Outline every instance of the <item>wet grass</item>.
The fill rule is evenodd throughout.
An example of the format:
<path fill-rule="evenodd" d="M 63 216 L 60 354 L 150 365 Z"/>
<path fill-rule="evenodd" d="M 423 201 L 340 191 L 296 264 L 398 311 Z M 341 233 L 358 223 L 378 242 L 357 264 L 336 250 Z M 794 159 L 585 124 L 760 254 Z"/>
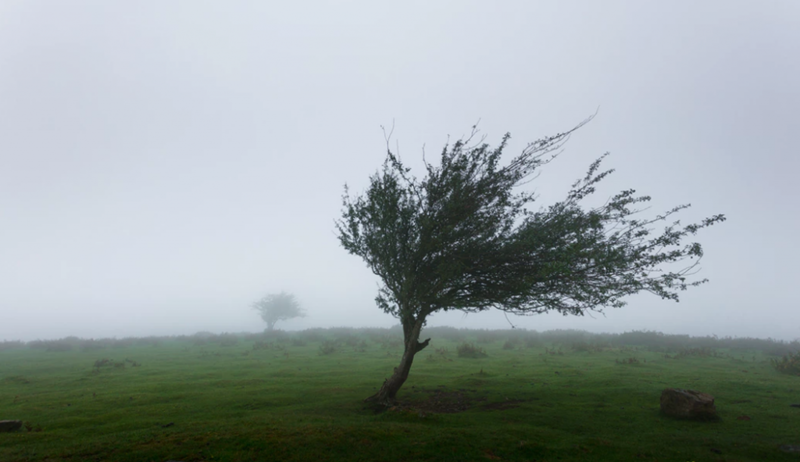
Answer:
<path fill-rule="evenodd" d="M 682 354 L 625 346 L 590 347 L 536 342 L 478 339 L 486 358 L 460 358 L 456 351 L 465 341 L 433 337 L 430 347 L 419 354 L 400 398 L 403 404 L 387 412 L 377 412 L 363 403 L 397 364 L 401 350 L 396 339 L 354 338 L 252 339 L 211 343 L 174 340 L 137 346 L 73 349 L 16 348 L 0 351 L 0 419 L 23 419 L 30 430 L 0 435 L 0 461 L 258 461 L 262 460 L 433 461 L 490 460 L 567 461 L 576 460 L 741 461 L 798 460 L 798 455 L 781 452 L 779 445 L 800 444 L 800 409 L 789 406 L 800 401 L 800 377 L 778 373 L 763 352 L 743 354 L 722 349 L 685 349 Z M 719 422 L 676 421 L 659 414 L 659 396 L 665 387 L 691 388 L 715 395 Z"/>

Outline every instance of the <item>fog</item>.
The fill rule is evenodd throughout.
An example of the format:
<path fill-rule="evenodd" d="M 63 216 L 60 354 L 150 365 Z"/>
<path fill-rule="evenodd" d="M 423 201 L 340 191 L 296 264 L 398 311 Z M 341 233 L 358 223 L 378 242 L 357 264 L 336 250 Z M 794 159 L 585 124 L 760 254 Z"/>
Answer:
<path fill-rule="evenodd" d="M 596 332 L 647 330 L 696 335 L 769 337 L 788 340 L 800 337 L 800 312 L 794 290 L 800 280 L 797 132 L 800 125 L 800 3 L 794 1 L 552 2 L 264 2 L 138 1 L 0 2 L 0 340 L 188 334 L 202 330 L 217 332 L 260 331 L 266 326 L 249 304 L 268 293 L 294 292 L 308 317 L 277 323 L 282 329 L 340 326 L 391 326 L 398 322 L 375 307 L 378 278 L 339 245 L 334 230 L 345 182 L 358 194 L 385 158 L 384 126 L 391 127 L 402 159 L 415 169 L 421 168 L 423 145 L 429 158 L 476 123 L 493 146 L 510 131 L 509 155 L 518 153 L 528 142 L 569 129 L 598 110 L 597 117 L 573 136 L 564 153 L 531 184 L 543 206 L 560 199 L 595 158 L 610 151 L 604 167 L 617 169 L 598 189 L 600 200 L 628 187 L 653 197 L 649 217 L 685 202 L 693 205 L 678 217 L 685 224 L 722 212 L 729 221 L 697 234 L 706 251 L 698 276 L 711 282 L 683 293 L 679 304 L 646 293 L 629 298 L 629 306 L 579 318 L 553 314 L 507 318 L 500 312 L 435 314 L 428 324 L 475 328 L 580 329 Z"/>

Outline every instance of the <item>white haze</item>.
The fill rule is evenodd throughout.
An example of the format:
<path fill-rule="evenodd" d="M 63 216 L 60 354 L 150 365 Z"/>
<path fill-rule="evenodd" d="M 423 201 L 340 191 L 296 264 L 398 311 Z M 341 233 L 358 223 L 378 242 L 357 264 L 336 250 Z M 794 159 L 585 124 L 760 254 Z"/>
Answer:
<path fill-rule="evenodd" d="M 703 1 L 646 2 L 542 1 L 269 2 L 139 1 L 0 2 L 0 339 L 161 335 L 262 330 L 265 325 L 248 305 L 268 292 L 293 291 L 310 316 L 277 324 L 286 329 L 339 326 L 391 326 L 397 321 L 374 306 L 378 280 L 359 259 L 340 248 L 334 230 L 344 183 L 360 193 L 385 157 L 382 125 L 392 126 L 403 160 L 418 169 L 424 145 L 430 161 L 448 140 L 466 134 L 475 122 L 493 145 L 507 132 L 512 132 L 511 155 L 535 139 L 568 129 L 599 109 L 597 118 L 573 136 L 565 151 L 533 184 L 543 206 L 558 200 L 596 157 L 609 150 L 605 167 L 617 169 L 598 191 L 598 201 L 627 187 L 652 196 L 650 215 L 687 202 L 693 207 L 679 216 L 684 224 L 723 212 L 729 220 L 697 235 L 706 252 L 699 275 L 711 281 L 683 294 L 679 304 L 645 294 L 630 298 L 628 307 L 580 318 L 552 314 L 509 319 L 515 326 L 531 329 L 575 328 L 598 332 L 620 332 L 635 329 L 701 335 L 770 337 L 789 340 L 800 337 L 800 312 L 794 290 L 800 279 L 797 133 L 800 126 L 800 1 Z M 501 311 L 465 316 L 459 313 L 435 314 L 428 324 L 476 328 L 509 328 Z"/>

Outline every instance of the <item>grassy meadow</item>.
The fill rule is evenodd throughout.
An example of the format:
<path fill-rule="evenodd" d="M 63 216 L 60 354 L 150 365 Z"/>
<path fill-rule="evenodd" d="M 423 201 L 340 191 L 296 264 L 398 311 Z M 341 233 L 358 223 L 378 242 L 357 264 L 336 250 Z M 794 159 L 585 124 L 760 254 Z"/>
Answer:
<path fill-rule="evenodd" d="M 778 372 L 772 361 L 797 351 L 799 345 L 755 339 L 694 338 L 638 332 L 616 335 L 595 335 L 577 331 L 474 331 L 431 327 L 422 337 L 433 337 L 429 347 L 418 354 L 398 406 L 380 413 L 364 403 L 397 364 L 403 348 L 399 329 L 351 329 L 341 328 L 252 335 L 212 334 L 165 338 L 83 340 L 74 338 L 26 343 L 0 342 L 0 419 L 23 419 L 26 427 L 15 433 L 0 433 L 0 461 L 418 461 L 799 461 L 800 454 L 780 450 L 781 445 L 800 445 L 800 407 L 800 376 Z M 691 388 L 714 395 L 720 420 L 713 422 L 682 421 L 663 416 L 659 410 L 659 395 L 665 387 Z"/>

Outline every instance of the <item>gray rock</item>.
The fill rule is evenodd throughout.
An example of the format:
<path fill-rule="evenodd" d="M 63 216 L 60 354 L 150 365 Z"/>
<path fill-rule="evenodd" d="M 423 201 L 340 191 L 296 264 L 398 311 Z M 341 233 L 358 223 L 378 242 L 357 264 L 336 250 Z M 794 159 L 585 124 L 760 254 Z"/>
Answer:
<path fill-rule="evenodd" d="M 22 426 L 22 420 L 0 420 L 0 432 L 11 432 L 19 430 Z"/>
<path fill-rule="evenodd" d="M 673 388 L 663 390 L 660 400 L 661 411 L 665 414 L 674 417 L 698 420 L 713 420 L 717 418 L 714 402 L 714 397 L 708 394 L 692 390 Z"/>
<path fill-rule="evenodd" d="M 778 448 L 785 452 L 792 453 L 800 453 L 800 445 L 782 445 Z"/>

